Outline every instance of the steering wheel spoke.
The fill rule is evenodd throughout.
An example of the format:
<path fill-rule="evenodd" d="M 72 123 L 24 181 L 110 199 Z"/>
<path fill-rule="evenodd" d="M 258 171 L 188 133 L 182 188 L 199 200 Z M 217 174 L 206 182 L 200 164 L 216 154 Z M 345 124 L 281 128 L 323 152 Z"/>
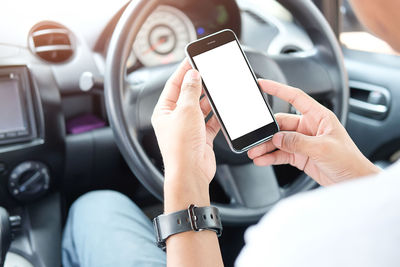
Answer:
<path fill-rule="evenodd" d="M 271 205 L 277 202 L 281 197 L 282 192 L 278 184 L 274 171 L 272 167 L 260 167 L 256 166 L 251 163 L 238 165 L 230 165 L 224 164 L 218 165 L 216 175 L 217 180 L 231 200 L 231 204 L 251 208 L 258 208 Z"/>
<path fill-rule="evenodd" d="M 142 68 L 127 75 L 126 80 L 126 90 L 124 98 L 125 109 L 127 116 L 134 116 L 135 126 L 139 131 L 146 131 L 152 129 L 151 120 L 152 113 L 166 82 L 179 65 L 179 63 L 172 63 L 174 64 L 169 64 L 153 67 Z"/>
<path fill-rule="evenodd" d="M 271 57 L 279 66 L 282 71 L 285 75 L 288 85 L 300 88 L 308 94 L 314 97 L 328 95 L 334 92 L 335 90 L 332 80 L 328 71 L 327 70 L 326 65 L 321 64 L 321 60 L 318 51 L 316 50 L 305 52 L 299 52 L 287 55 L 277 55 Z"/>
<path fill-rule="evenodd" d="M 334 91 L 334 86 L 325 65 L 321 65 L 321 57 L 319 51 L 316 49 L 306 52 L 299 52 L 291 54 L 273 55 L 268 55 L 264 53 L 246 48 L 245 47 L 245 52 L 257 76 L 259 77 L 273 80 L 288 84 L 288 85 L 300 88 L 308 94 L 312 96 L 318 96 L 330 94 Z"/>

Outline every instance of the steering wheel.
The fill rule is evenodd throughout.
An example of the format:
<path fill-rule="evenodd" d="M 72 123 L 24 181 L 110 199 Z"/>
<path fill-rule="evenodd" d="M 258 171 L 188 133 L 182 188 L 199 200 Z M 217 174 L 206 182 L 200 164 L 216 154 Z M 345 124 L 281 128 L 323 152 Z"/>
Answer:
<path fill-rule="evenodd" d="M 144 186 L 155 196 L 161 200 L 163 199 L 163 174 L 145 150 L 143 144 L 143 133 L 152 129 L 150 119 L 155 105 L 166 81 L 176 68 L 177 64 L 141 68 L 127 75 L 126 70 L 126 62 L 135 39 L 142 25 L 153 10 L 160 4 L 160 0 L 134 0 L 129 3 L 116 26 L 108 47 L 105 75 L 105 95 L 108 117 L 118 146 L 131 170 Z M 271 56 L 250 48 L 245 48 L 245 52 L 257 76 L 270 79 L 301 88 L 308 94 L 323 101 L 328 100 L 331 104 L 331 108 L 344 125 L 347 116 L 349 91 L 340 47 L 334 34 L 324 17 L 310 0 L 278 0 L 286 8 L 307 33 L 314 44 L 314 50 L 288 55 Z M 239 156 L 230 152 L 224 139 L 221 135 L 216 138 L 214 145 L 218 165 L 215 179 L 219 182 L 226 194 L 230 199 L 229 203 L 212 203 L 219 208 L 223 222 L 238 224 L 255 222 L 281 199 L 299 192 L 318 186 L 310 177 L 302 173 L 287 188 L 280 187 L 272 167 L 257 167 L 244 155 Z M 274 112 L 290 112 L 290 105 L 278 99 L 270 98 Z"/>

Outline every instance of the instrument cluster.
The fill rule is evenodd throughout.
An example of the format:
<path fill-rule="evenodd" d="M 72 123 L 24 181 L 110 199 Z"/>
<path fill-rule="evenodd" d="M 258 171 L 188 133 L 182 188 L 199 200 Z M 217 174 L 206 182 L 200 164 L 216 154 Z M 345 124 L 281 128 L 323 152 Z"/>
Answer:
<path fill-rule="evenodd" d="M 134 70 L 143 66 L 148 67 L 172 63 L 180 61 L 185 57 L 185 46 L 190 42 L 212 33 L 227 28 L 231 28 L 240 37 L 241 22 L 239 10 L 235 1 L 223 0 L 211 0 L 209 1 L 186 1 L 178 3 L 175 1 L 166 2 L 156 8 L 146 20 L 137 36 L 136 40 L 133 45 L 132 50 L 127 62 L 127 70 Z"/>

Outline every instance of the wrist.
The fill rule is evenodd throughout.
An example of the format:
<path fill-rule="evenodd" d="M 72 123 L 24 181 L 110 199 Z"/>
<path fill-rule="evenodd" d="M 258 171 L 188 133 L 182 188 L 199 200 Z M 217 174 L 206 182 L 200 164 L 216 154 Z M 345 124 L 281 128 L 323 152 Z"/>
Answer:
<path fill-rule="evenodd" d="M 381 172 L 381 169 L 375 165 L 370 161 L 366 158 L 364 156 L 363 164 L 360 164 L 360 166 L 364 166 L 362 168 L 358 168 L 358 172 L 357 177 L 362 177 L 377 174 Z"/>
<path fill-rule="evenodd" d="M 184 209 L 187 209 L 190 204 L 193 204 L 200 207 L 203 206 L 210 206 L 209 187 L 208 182 L 204 179 L 195 174 L 189 173 L 176 173 L 172 174 L 167 171 L 165 175 L 164 186 L 164 209 L 165 213 L 173 212 Z"/>
<path fill-rule="evenodd" d="M 376 165 L 369 161 L 369 165 L 368 172 L 367 171 L 366 175 L 372 175 L 380 173 L 383 170 L 377 166 Z"/>

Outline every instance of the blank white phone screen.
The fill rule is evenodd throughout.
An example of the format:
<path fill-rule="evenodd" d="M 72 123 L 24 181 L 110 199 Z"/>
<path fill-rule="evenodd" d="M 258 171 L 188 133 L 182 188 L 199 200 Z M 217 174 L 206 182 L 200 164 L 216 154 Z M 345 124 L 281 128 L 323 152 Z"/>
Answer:
<path fill-rule="evenodd" d="M 236 139 L 273 122 L 273 119 L 248 66 L 236 41 L 233 41 L 193 57 L 193 60 L 199 71 L 206 87 L 213 101 L 223 123 L 232 141 Z"/>

